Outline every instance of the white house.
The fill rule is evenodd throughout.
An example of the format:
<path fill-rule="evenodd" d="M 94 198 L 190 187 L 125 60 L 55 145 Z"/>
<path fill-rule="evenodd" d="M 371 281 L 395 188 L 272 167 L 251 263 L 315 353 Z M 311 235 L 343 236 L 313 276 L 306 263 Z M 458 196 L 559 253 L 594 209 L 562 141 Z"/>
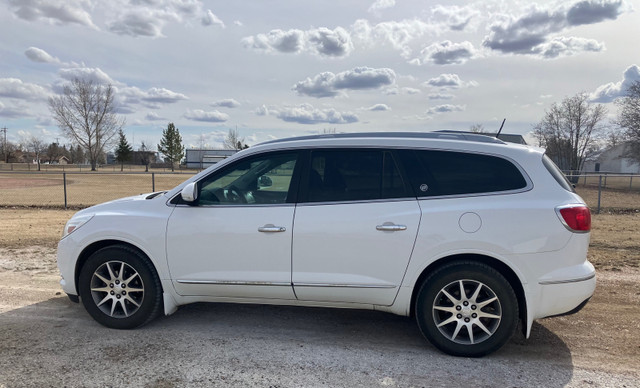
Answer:
<path fill-rule="evenodd" d="M 587 173 L 600 172 L 634 174 L 640 173 L 640 164 L 634 160 L 625 156 L 628 148 L 628 143 L 623 143 L 607 149 L 585 161 L 583 171 Z"/>

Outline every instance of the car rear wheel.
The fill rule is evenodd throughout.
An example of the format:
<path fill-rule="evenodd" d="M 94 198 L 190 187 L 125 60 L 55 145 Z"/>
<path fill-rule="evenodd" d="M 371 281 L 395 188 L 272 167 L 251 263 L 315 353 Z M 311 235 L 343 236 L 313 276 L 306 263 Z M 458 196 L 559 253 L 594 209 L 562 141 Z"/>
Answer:
<path fill-rule="evenodd" d="M 105 326 L 118 329 L 130 329 L 143 325 L 159 314 L 162 300 L 161 286 L 156 272 L 149 260 L 137 251 L 125 246 L 111 246 L 99 250 L 91 255 L 81 270 L 79 278 L 79 293 L 83 304 L 88 312 L 96 321 Z"/>
<path fill-rule="evenodd" d="M 453 262 L 434 271 L 424 282 L 417 296 L 415 310 L 418 324 L 424 336 L 436 347 L 446 353 L 456 356 L 479 357 L 490 353 L 500 348 L 510 339 L 517 325 L 518 313 L 518 302 L 512 287 L 502 275 L 490 266 L 475 262 Z"/>

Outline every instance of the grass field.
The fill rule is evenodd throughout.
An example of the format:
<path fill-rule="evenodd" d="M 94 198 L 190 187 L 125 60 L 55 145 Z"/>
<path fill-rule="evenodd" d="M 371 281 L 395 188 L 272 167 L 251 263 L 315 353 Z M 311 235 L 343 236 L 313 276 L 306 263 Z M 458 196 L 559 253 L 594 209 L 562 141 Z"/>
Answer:
<path fill-rule="evenodd" d="M 136 173 L 131 174 L 95 173 L 66 173 L 67 187 L 67 204 L 74 208 L 80 208 L 115 199 L 149 192 L 154 191 L 168 190 L 176 186 L 191 176 L 190 174 L 166 174 L 158 173 L 154 174 Z M 27 173 L 0 173 L 0 206 L 21 206 L 62 207 L 65 203 L 63 179 L 63 175 L 59 173 L 31 174 Z"/>

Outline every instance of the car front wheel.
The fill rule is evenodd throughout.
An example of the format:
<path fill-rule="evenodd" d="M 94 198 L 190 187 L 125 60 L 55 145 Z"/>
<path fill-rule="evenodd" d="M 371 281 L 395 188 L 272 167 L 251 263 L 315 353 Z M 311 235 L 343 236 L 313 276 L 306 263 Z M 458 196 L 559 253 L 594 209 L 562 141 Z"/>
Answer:
<path fill-rule="evenodd" d="M 446 353 L 456 356 L 479 357 L 490 353 L 500 348 L 510 339 L 517 325 L 518 315 L 518 302 L 512 287 L 502 275 L 490 266 L 475 262 L 453 262 L 436 270 L 426 279 L 418 293 L 415 307 L 417 322 L 424 336 L 436 347 Z"/>
<path fill-rule="evenodd" d="M 142 325 L 153 319 L 160 311 L 162 294 L 161 287 L 157 274 L 149 260 L 138 252 L 126 246 L 111 246 L 99 250 L 91 255 L 81 270 L 79 278 L 79 293 L 83 304 L 88 312 L 96 321 L 105 326 L 118 329 L 131 329 Z"/>

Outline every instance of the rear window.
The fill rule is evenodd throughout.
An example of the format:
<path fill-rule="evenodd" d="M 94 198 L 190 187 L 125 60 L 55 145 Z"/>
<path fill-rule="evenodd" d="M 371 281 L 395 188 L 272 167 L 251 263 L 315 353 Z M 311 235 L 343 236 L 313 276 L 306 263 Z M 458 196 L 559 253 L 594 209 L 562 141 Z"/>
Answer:
<path fill-rule="evenodd" d="M 451 151 L 426 151 L 413 151 L 414 167 L 410 173 L 414 189 L 419 197 L 458 195 L 488 193 L 508 191 L 523 189 L 527 187 L 527 182 L 518 168 L 508 160 L 497 156 Z"/>
<path fill-rule="evenodd" d="M 566 176 L 549 157 L 545 154 L 542 159 L 543 164 L 549 172 L 562 188 L 566 190 L 571 192 L 575 192 L 573 185 L 569 181 Z"/>

